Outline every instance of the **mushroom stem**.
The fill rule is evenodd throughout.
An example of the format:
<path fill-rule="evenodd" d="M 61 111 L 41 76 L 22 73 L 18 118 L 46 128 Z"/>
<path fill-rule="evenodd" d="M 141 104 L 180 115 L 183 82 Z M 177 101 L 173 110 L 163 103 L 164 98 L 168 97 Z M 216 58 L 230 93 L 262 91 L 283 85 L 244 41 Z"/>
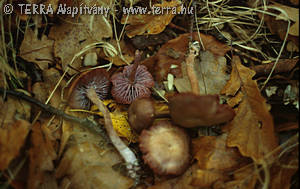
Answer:
<path fill-rule="evenodd" d="M 94 88 L 91 88 L 87 89 L 87 95 L 90 100 L 94 103 L 103 114 L 105 123 L 105 127 L 110 138 L 113 144 L 120 154 L 124 159 L 127 164 L 127 168 L 129 172 L 130 177 L 132 178 L 136 178 L 138 176 L 137 175 L 136 171 L 139 170 L 139 166 L 138 161 L 135 155 L 124 143 L 120 138 L 114 129 L 113 126 L 111 118 L 109 112 L 102 102 L 98 97 Z"/>
<path fill-rule="evenodd" d="M 200 92 L 197 75 L 195 69 L 195 57 L 198 56 L 199 50 L 195 44 L 191 44 L 190 46 L 190 50 L 188 55 L 186 59 L 186 67 L 188 78 L 189 78 L 193 94 L 200 94 Z"/>
<path fill-rule="evenodd" d="M 135 79 L 136 71 L 138 66 L 141 59 L 141 54 L 139 50 L 136 50 L 135 53 L 135 58 L 132 71 L 130 74 L 129 79 L 131 83 L 134 83 Z"/>

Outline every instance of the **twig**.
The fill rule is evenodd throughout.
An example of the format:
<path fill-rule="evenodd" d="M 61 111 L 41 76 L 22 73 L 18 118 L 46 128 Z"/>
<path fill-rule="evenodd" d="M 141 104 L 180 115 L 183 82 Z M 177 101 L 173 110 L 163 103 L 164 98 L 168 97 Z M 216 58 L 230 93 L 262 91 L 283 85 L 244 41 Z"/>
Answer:
<path fill-rule="evenodd" d="M 24 93 L 19 92 L 11 90 L 6 90 L 2 88 L 0 88 L 0 93 L 3 93 L 3 97 L 7 94 L 21 99 L 36 105 L 45 111 L 50 113 L 61 117 L 69 121 L 76 122 L 81 127 L 89 129 L 90 131 L 98 133 L 107 143 L 111 143 L 111 142 L 104 129 L 102 129 L 101 125 L 98 124 L 86 118 L 84 119 L 79 118 L 68 114 L 63 111 L 53 107 L 53 106 L 45 104 L 36 99 L 24 94 Z"/>
<path fill-rule="evenodd" d="M 120 138 L 114 129 L 113 126 L 109 111 L 107 109 L 99 98 L 94 88 L 91 88 L 87 89 L 87 95 L 90 100 L 94 103 L 103 114 L 105 123 L 105 127 L 108 134 L 113 144 L 120 154 L 124 159 L 127 164 L 126 168 L 128 169 L 129 176 L 134 179 L 139 180 L 139 176 L 136 172 L 139 170 L 139 166 L 138 161 L 135 155 L 124 143 Z"/>

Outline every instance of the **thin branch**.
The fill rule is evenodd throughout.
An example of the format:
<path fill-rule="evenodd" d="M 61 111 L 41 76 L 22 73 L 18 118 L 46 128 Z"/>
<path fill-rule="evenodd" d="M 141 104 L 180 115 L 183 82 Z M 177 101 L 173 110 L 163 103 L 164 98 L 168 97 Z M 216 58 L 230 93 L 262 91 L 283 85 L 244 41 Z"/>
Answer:
<path fill-rule="evenodd" d="M 10 95 L 26 101 L 31 103 L 39 107 L 45 111 L 50 113 L 61 117 L 69 121 L 71 121 L 77 123 L 81 127 L 89 129 L 90 131 L 98 133 L 107 143 L 111 143 L 111 142 L 105 131 L 102 127 L 102 126 L 86 118 L 84 119 L 79 118 L 68 114 L 61 110 L 54 107 L 50 105 L 45 104 L 34 98 L 24 94 L 24 93 L 11 90 L 6 90 L 2 88 L 0 88 L 0 93 L 3 93 L 3 96 Z"/>

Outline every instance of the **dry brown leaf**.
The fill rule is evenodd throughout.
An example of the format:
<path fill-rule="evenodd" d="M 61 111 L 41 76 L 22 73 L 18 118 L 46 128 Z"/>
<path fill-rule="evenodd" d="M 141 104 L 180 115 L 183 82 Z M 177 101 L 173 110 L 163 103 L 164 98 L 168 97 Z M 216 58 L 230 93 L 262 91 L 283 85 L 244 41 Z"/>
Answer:
<path fill-rule="evenodd" d="M 233 179 L 227 182 L 218 182 L 214 184 L 213 188 L 216 189 L 229 189 L 236 188 L 247 189 L 251 189 L 255 188 L 255 184 L 257 183 L 257 178 L 258 176 L 253 165 L 248 165 L 246 166 L 241 168 L 233 172 Z"/>
<path fill-rule="evenodd" d="M 176 77 L 182 77 L 181 67 L 181 63 L 185 60 L 185 56 L 187 52 L 188 48 L 190 33 L 180 35 L 176 38 L 169 41 L 162 46 L 156 54 L 156 59 L 152 58 L 153 61 L 157 61 L 155 68 L 155 76 L 157 81 L 161 81 L 166 80 L 168 73 L 172 74 Z M 202 34 L 198 35 L 197 31 L 192 34 L 193 39 L 200 43 L 199 36 L 200 35 L 201 39 L 206 51 L 208 51 L 216 57 L 221 57 L 225 55 L 228 50 L 230 50 L 230 47 L 217 41 L 213 36 Z M 178 66 L 175 68 L 170 69 L 172 65 Z"/>
<path fill-rule="evenodd" d="M 170 12 L 165 11 L 161 14 L 145 13 L 147 14 L 133 14 L 129 15 L 127 22 L 125 23 L 127 16 L 128 15 L 123 15 L 123 17 L 121 21 L 122 24 L 130 24 L 124 29 L 126 29 L 126 33 L 129 38 L 131 38 L 137 35 L 148 34 L 157 34 L 163 31 L 167 25 L 171 22 L 172 18 L 181 10 L 180 4 L 181 6 L 181 1 L 177 0 L 172 0 L 170 1 L 163 1 L 162 4 L 156 4 L 152 5 L 159 8 L 159 10 L 163 10 L 165 8 L 172 8 L 168 11 Z M 174 8 L 176 9 L 174 11 L 173 8 Z"/>
<path fill-rule="evenodd" d="M 219 171 L 208 170 L 204 170 L 198 169 L 200 170 L 197 170 L 194 178 L 191 183 L 191 185 L 196 186 L 202 188 L 210 188 L 215 182 L 220 181 L 228 180 L 230 178 L 224 174 L 223 173 Z"/>
<path fill-rule="evenodd" d="M 184 174 L 178 177 L 171 179 L 165 181 L 160 183 L 155 183 L 155 185 L 147 188 L 150 189 L 194 189 L 199 188 L 198 186 L 196 187 L 191 185 L 192 180 L 195 176 L 198 169 L 198 168 L 197 164 L 193 164 Z"/>
<path fill-rule="evenodd" d="M 299 155 L 299 147 L 294 145 L 298 143 L 299 137 L 295 135 L 296 136 L 290 137 L 289 142 L 291 144 L 284 149 L 289 149 L 289 151 L 284 151 L 287 153 L 282 154 L 282 155 L 279 160 L 275 162 L 270 170 L 271 179 L 270 184 L 270 188 L 273 189 L 287 189 L 292 188 L 291 185 L 291 180 L 293 175 L 298 171 L 299 167 L 299 159 L 298 161 Z M 294 146 L 293 148 L 288 148 L 291 147 Z"/>
<path fill-rule="evenodd" d="M 48 36 L 42 35 L 41 39 L 38 39 L 37 34 L 35 34 L 29 27 L 24 34 L 24 39 L 21 45 L 20 50 L 20 56 L 27 61 L 36 63 L 39 67 L 41 70 L 47 69 L 49 64 L 53 64 L 54 60 L 53 53 L 53 47 L 54 41 L 49 39 L 48 40 Z"/>
<path fill-rule="evenodd" d="M 196 154 L 195 154 L 194 158 L 198 160 L 198 165 L 200 169 L 209 170 L 223 171 L 227 171 L 234 170 L 236 167 L 241 166 L 242 162 L 246 160 L 239 153 L 236 148 L 231 148 L 226 146 L 226 141 L 227 137 L 226 134 L 224 134 L 220 136 L 204 136 L 199 138 L 192 141 L 193 147 Z"/>
<path fill-rule="evenodd" d="M 196 62 L 195 67 L 195 69 L 198 80 L 200 90 L 200 94 L 219 94 L 221 89 L 223 88 L 229 78 L 229 74 L 226 73 L 227 68 L 226 61 L 225 57 L 215 57 L 211 52 L 207 51 L 203 51 L 201 52 L 200 53 L 200 62 Z M 181 78 L 175 78 L 174 80 L 174 84 L 176 88 L 180 93 L 185 92 L 189 92 L 191 91 L 191 87 L 189 79 L 186 72 L 186 64 L 182 62 L 182 73 L 183 77 Z"/>
<path fill-rule="evenodd" d="M 44 81 L 42 82 L 37 82 L 32 86 L 32 90 L 35 96 L 35 98 L 42 102 L 45 102 L 48 98 L 52 92 L 57 83 L 61 76 L 61 75 L 58 70 L 57 70 L 54 68 L 49 68 L 51 69 L 44 70 L 43 73 L 43 77 Z M 50 104 L 55 107 L 59 107 L 61 104 L 61 91 L 64 85 L 65 85 L 65 81 L 63 80 L 58 88 L 53 94 L 49 102 L 49 104 Z"/>
<path fill-rule="evenodd" d="M 232 60 L 233 69 L 237 69 L 238 76 L 235 80 L 240 80 L 241 86 L 241 90 L 244 96 L 241 103 L 237 109 L 235 118 L 231 122 L 226 125 L 225 129 L 228 133 L 227 144 L 230 147 L 238 147 L 242 155 L 252 158 L 256 163 L 262 163 L 263 158 L 272 157 L 270 153 L 278 146 L 278 145 L 274 130 L 273 118 L 269 112 L 267 105 L 258 88 L 256 81 L 252 80 L 252 78 L 255 74 L 254 71 L 242 65 L 238 56 L 234 56 Z M 226 95 L 226 93 L 230 94 L 231 91 L 236 91 L 237 85 L 233 87 L 227 85 L 223 91 Z"/>
<path fill-rule="evenodd" d="M 135 54 L 135 50 L 130 44 L 123 41 L 123 40 L 119 42 L 123 58 L 127 61 L 125 61 L 122 59 L 120 54 L 117 55 L 113 57 L 107 57 L 103 51 L 101 51 L 100 56 L 100 57 L 109 61 L 115 65 L 118 66 L 127 65 L 127 63 L 131 63 L 134 59 Z M 116 40 L 111 40 L 110 44 L 111 43 L 117 50 L 118 48 Z"/>
<path fill-rule="evenodd" d="M 32 128 L 32 133 L 31 138 L 32 146 L 29 152 L 29 160 L 30 158 L 29 169 L 28 188 L 43 188 L 47 186 L 53 186 L 57 189 L 57 185 L 54 174 L 50 173 L 54 171 L 54 166 L 53 161 L 58 157 L 54 149 L 53 143 L 50 136 L 49 137 L 49 132 L 43 132 L 42 127 L 44 127 L 44 130 L 48 130 L 46 123 L 42 126 L 37 122 Z"/>
<path fill-rule="evenodd" d="M 1 128 L 0 126 L 0 170 L 2 171 L 8 168 L 9 164 L 19 153 L 20 148 L 23 146 L 28 133 L 30 128 L 30 123 L 24 120 L 19 120 L 14 122 L 14 123 L 10 125 L 6 125 L 6 128 Z"/>
<path fill-rule="evenodd" d="M 228 105 L 233 108 L 237 105 L 242 101 L 244 95 L 243 94 L 241 91 L 237 91 L 239 92 L 233 97 L 228 99 L 227 102 Z"/>
<path fill-rule="evenodd" d="M 5 127 L 8 124 L 13 124 L 16 120 L 20 119 L 29 120 L 31 113 L 31 105 L 27 102 L 19 100 L 15 98 L 8 97 L 6 101 L 4 101 L 1 95 L 0 102 L 0 106 L 4 111 L 0 111 L 0 120 L 1 124 Z"/>
<path fill-rule="evenodd" d="M 198 164 L 199 168 L 196 172 L 196 176 L 193 179 L 192 184 L 196 186 L 203 187 L 211 187 L 216 182 L 223 182 L 230 179 L 227 172 L 232 171 L 246 163 L 247 159 L 241 156 L 237 149 L 228 147 L 226 145 L 226 140 L 227 136 L 228 135 L 224 134 L 220 136 L 204 136 L 199 138 L 192 141 L 194 154 L 194 158 L 198 160 Z"/>
<path fill-rule="evenodd" d="M 123 189 L 128 189 L 133 183 L 131 179 L 123 176 L 118 172 L 112 169 L 112 166 L 115 164 L 120 163 L 121 159 L 117 153 L 111 149 L 100 149 L 98 145 L 87 142 L 83 143 L 74 145 L 67 149 L 57 169 L 56 173 L 57 179 L 68 179 L 70 189 L 71 188 L 95 188 L 116 189 L 114 188 Z"/>
<path fill-rule="evenodd" d="M 284 21 L 290 20 L 296 23 L 293 24 L 292 23 L 289 32 L 289 34 L 295 36 L 299 36 L 299 8 L 295 8 L 283 5 L 278 3 L 274 3 L 274 4 L 268 6 L 270 7 L 277 8 L 283 10 L 287 14 L 287 18 L 285 15 L 286 14 L 280 13 L 276 18 L 276 20 L 286 20 Z"/>
<path fill-rule="evenodd" d="M 258 13 L 258 17 L 259 15 L 260 19 L 264 19 L 265 22 L 271 33 L 275 34 L 279 36 L 281 40 L 283 40 L 285 39 L 288 26 L 288 22 L 283 20 L 277 20 L 276 17 L 264 14 Z M 289 34 L 287 38 L 287 40 L 290 40 L 299 47 L 299 35 L 296 36 Z M 270 8 L 269 11 L 275 14 L 277 13 L 279 16 L 280 11 L 275 11 L 275 10 Z M 292 31 L 290 27 L 290 31 L 294 33 L 295 33 L 296 28 L 294 27 Z M 293 26 L 293 23 L 291 23 L 291 26 Z M 297 27 L 297 30 L 299 30 L 299 27 Z M 300 31 L 296 32 L 299 33 L 299 32 Z"/>
<path fill-rule="evenodd" d="M 61 155 L 62 159 L 59 163 L 56 173 L 56 178 L 63 180 L 61 187 L 65 184 L 72 188 L 107 188 L 105 189 L 114 188 L 127 189 L 133 184 L 133 180 L 128 177 L 122 176 L 120 172 L 113 169 L 112 166 L 119 163 L 122 163 L 122 158 L 116 150 L 110 146 L 98 135 L 82 128 L 72 122 L 64 121 L 62 128 L 63 132 L 62 134 L 60 150 L 59 154 Z M 79 117 L 86 117 L 85 114 L 78 112 L 67 112 L 70 114 Z"/>
<path fill-rule="evenodd" d="M 273 74 L 275 74 L 285 72 L 290 72 L 296 65 L 299 60 L 299 58 L 293 58 L 291 59 L 282 59 L 278 61 L 274 70 Z M 267 75 L 269 74 L 274 66 L 275 62 L 270 62 L 272 63 L 258 65 L 253 67 L 253 69 L 256 73 L 256 76 Z"/>
<path fill-rule="evenodd" d="M 54 47 L 54 55 L 60 58 L 62 64 L 63 70 L 65 70 L 75 55 L 80 52 L 83 48 L 92 43 L 101 42 L 103 38 L 107 38 L 112 36 L 112 29 L 109 23 L 106 18 L 102 15 L 82 15 L 78 18 L 69 20 L 59 24 L 56 24 L 51 28 L 49 36 L 50 37 L 55 40 Z M 72 64 L 71 66 L 77 69 L 81 67 L 81 59 L 77 58 Z M 75 73 L 75 70 L 70 70 L 69 73 Z"/>

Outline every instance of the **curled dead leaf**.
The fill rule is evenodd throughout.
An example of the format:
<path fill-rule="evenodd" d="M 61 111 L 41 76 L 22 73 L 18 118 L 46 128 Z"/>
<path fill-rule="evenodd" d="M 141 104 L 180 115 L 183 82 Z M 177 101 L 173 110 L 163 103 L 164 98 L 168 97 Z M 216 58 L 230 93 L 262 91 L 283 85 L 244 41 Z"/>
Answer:
<path fill-rule="evenodd" d="M 251 80 L 255 73 L 255 72 L 241 64 L 239 57 L 234 56 L 232 60 L 233 67 L 232 74 L 236 81 L 230 80 L 222 92 L 226 94 L 235 94 L 237 90 L 241 89 L 243 96 L 242 100 L 237 109 L 235 118 L 225 126 L 224 130 L 228 133 L 227 144 L 230 147 L 238 147 L 242 155 L 252 158 L 255 162 L 260 163 L 263 159 L 273 157 L 272 151 L 278 146 L 277 139 L 275 135 L 274 128 L 273 119 L 270 113 L 265 100 L 262 96 L 255 80 Z"/>

